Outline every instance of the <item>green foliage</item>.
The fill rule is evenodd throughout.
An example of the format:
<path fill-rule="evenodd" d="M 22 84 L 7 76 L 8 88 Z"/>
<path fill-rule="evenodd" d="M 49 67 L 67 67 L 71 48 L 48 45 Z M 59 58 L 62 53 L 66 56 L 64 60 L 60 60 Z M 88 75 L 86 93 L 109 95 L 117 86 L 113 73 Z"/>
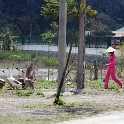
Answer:
<path fill-rule="evenodd" d="M 47 3 L 43 5 L 42 4 L 41 15 L 42 15 L 47 19 L 52 19 L 57 20 L 59 17 L 59 0 L 43 0 Z M 67 0 L 67 7 L 68 5 L 67 10 L 67 17 L 70 18 L 74 16 L 75 14 L 76 12 L 77 14 L 77 10 L 75 6 L 76 6 L 76 1 L 74 0 Z"/>
<path fill-rule="evenodd" d="M 16 50 L 18 51 L 0 51 L 0 59 L 3 60 L 3 59 L 10 60 L 17 60 L 22 61 L 27 60 L 27 61 L 31 59 L 31 57 L 30 59 L 31 55 L 23 51 L 22 51 Z"/>
<path fill-rule="evenodd" d="M 57 30 L 58 28 L 58 24 L 56 22 L 52 22 L 50 25 L 53 29 Z"/>
<path fill-rule="evenodd" d="M 88 69 L 92 68 L 93 67 L 93 63 L 86 63 L 85 68 Z"/>
<path fill-rule="evenodd" d="M 28 53 L 24 51 L 18 50 L 14 50 L 16 51 L 10 50 L 12 51 L 0 51 L 0 59 L 3 60 L 7 60 L 22 61 L 28 61 L 35 58 L 40 62 L 40 61 L 44 61 L 44 58 L 48 58 L 49 57 L 44 57 L 41 55 L 36 54 L 35 52 L 29 53 Z M 46 60 L 49 61 L 49 60 L 50 59 Z M 55 60 L 54 58 L 53 61 Z"/>
<path fill-rule="evenodd" d="M 58 19 L 59 15 L 59 0 L 51 0 L 53 1 L 49 0 L 45 0 L 46 4 L 42 6 L 41 15 L 42 15 L 47 19 Z M 77 4 L 76 1 L 72 0 L 67 0 L 67 16 L 68 18 L 72 18 L 72 17 L 76 16 L 78 11 L 76 7 Z M 95 10 L 92 10 L 90 6 L 85 7 L 81 2 L 80 7 L 82 10 L 83 10 L 91 16 L 97 15 L 99 13 Z"/>
<path fill-rule="evenodd" d="M 83 11 L 87 13 L 91 16 L 97 15 L 99 13 L 95 10 L 92 10 L 90 6 L 84 6 L 83 2 L 82 4 L 81 2 L 80 7 Z"/>
<path fill-rule="evenodd" d="M 68 74 L 67 77 L 68 81 L 72 82 L 73 80 L 73 76 L 72 78 L 71 74 Z"/>
<path fill-rule="evenodd" d="M 99 54 L 101 54 L 103 56 L 108 56 L 108 53 L 106 52 L 100 51 Z"/>
<path fill-rule="evenodd" d="M 96 16 L 96 19 L 100 21 L 102 24 L 107 26 L 107 28 L 108 26 L 110 30 L 111 28 L 112 27 L 113 28 L 116 24 L 115 25 L 116 21 L 113 19 L 110 18 L 112 17 L 108 14 L 102 12 L 100 13 Z M 112 26 L 112 25 L 113 25 L 114 26 Z"/>
<path fill-rule="evenodd" d="M 42 13 L 41 14 L 44 15 L 46 14 L 45 18 L 50 17 L 50 19 L 58 19 L 58 12 L 59 6 L 58 2 L 59 0 L 37 0 L 37 2 L 34 1 L 36 0 L 29 0 L 27 5 L 27 1 L 26 0 L 14 1 L 16 0 L 11 1 L 1 0 L 0 4 L 1 8 L 0 33 L 6 28 L 9 28 L 12 33 L 12 35 L 16 35 L 25 34 L 25 36 L 28 36 L 30 31 L 30 21 L 32 24 L 32 36 L 39 36 L 40 32 L 41 34 L 41 30 L 44 31 L 44 30 L 49 28 L 49 21 L 46 21 L 43 16 L 40 16 L 40 11 L 47 11 Z M 123 26 L 124 14 L 124 7 L 123 0 L 115 0 L 113 3 L 113 0 L 103 1 L 105 0 L 88 0 L 86 5 L 90 5 L 93 9 L 94 8 L 99 12 L 100 18 L 98 16 L 97 20 L 101 20 L 103 24 L 105 24 L 110 28 L 108 29 L 114 30 L 118 29 Z M 80 1 L 78 0 L 67 0 L 68 4 L 68 16 L 70 19 L 70 16 L 77 14 L 77 11 L 76 6 L 78 5 L 75 3 Z M 73 24 L 73 19 L 68 21 L 70 24 L 69 27 L 71 29 Z M 49 3 L 49 6 L 46 6 L 47 3 Z M 115 6 L 116 4 L 116 7 L 112 7 Z M 107 16 L 104 15 L 106 14 Z M 57 5 L 56 2 L 57 1 Z M 41 9 L 42 6 L 42 10 Z M 42 24 L 41 22 L 42 20 Z"/>
<path fill-rule="evenodd" d="M 2 36 L 0 37 L 2 37 L 1 40 L 1 49 L 6 51 L 10 51 L 12 44 L 13 46 L 12 42 L 13 42 L 11 33 L 7 27 L 3 32 Z"/>
<path fill-rule="evenodd" d="M 124 43 L 123 41 L 119 49 L 117 56 L 117 63 L 123 66 L 122 64 L 124 64 Z"/>
<path fill-rule="evenodd" d="M 56 36 L 57 38 L 58 28 L 58 24 L 55 22 L 53 22 L 49 25 L 53 28 L 52 29 L 40 35 L 42 38 L 42 40 L 48 43 L 51 43 Z"/>
<path fill-rule="evenodd" d="M 88 12 L 90 16 L 93 16 L 98 14 L 99 13 L 95 10 L 89 10 Z"/>
<path fill-rule="evenodd" d="M 109 37 L 107 36 L 111 37 L 113 35 L 112 32 L 107 25 L 102 23 L 102 22 L 97 20 L 97 19 L 92 18 L 88 20 L 87 21 L 87 26 L 90 31 L 92 31 L 92 35 L 94 36 L 98 36 Z"/>
<path fill-rule="evenodd" d="M 123 41 L 118 51 L 117 58 L 117 72 L 119 77 L 123 79 L 123 76 L 120 75 L 123 74 L 124 70 L 124 43 Z"/>
<path fill-rule="evenodd" d="M 44 5 L 42 5 L 41 9 L 42 7 L 41 14 L 42 15 L 47 19 L 53 19 L 53 16 L 56 20 L 58 18 L 59 14 L 58 12 L 59 8 L 59 1 L 57 0 L 45 0 L 46 4 Z"/>
<path fill-rule="evenodd" d="M 58 60 L 54 57 L 44 57 L 43 60 L 44 61 L 46 65 L 51 66 L 57 66 L 58 64 Z"/>
<path fill-rule="evenodd" d="M 56 35 L 56 33 L 51 33 L 53 32 L 49 31 L 48 32 L 41 34 L 42 40 L 46 42 L 50 43 L 52 40 Z"/>

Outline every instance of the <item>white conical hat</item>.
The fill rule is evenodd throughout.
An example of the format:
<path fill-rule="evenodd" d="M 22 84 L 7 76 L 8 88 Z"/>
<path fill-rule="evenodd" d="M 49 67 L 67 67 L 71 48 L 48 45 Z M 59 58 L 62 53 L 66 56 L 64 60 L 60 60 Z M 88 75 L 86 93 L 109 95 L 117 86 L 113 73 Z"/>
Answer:
<path fill-rule="evenodd" d="M 108 52 L 112 52 L 116 51 L 114 48 L 110 47 L 105 51 Z"/>

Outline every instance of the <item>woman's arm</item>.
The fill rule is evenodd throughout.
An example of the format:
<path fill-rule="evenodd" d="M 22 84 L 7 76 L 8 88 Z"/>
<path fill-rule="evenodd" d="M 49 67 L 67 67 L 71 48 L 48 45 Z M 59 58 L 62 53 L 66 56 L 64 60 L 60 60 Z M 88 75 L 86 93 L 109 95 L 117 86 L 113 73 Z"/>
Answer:
<path fill-rule="evenodd" d="M 116 63 L 116 56 L 115 55 L 110 59 L 110 63 L 107 65 L 110 67 L 114 66 Z"/>

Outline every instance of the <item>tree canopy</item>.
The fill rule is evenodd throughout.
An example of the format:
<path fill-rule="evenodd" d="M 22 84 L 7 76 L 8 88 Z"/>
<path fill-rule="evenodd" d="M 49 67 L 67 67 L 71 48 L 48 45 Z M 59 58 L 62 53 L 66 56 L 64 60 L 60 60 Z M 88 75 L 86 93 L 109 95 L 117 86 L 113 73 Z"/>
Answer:
<path fill-rule="evenodd" d="M 41 0 L 18 0 L 20 1 L 14 0 L 0 0 L 0 19 L 0 33 L 3 32 L 4 29 L 9 28 L 9 29 L 12 33 L 12 35 L 17 35 L 26 36 L 30 35 L 30 30 L 32 30 L 32 35 L 34 36 L 38 36 L 44 32 L 45 30 L 50 28 L 49 22 L 50 23 L 53 21 L 50 17 L 50 20 L 46 20 L 46 18 L 45 17 L 41 15 L 41 10 L 44 9 L 40 7 L 46 7 L 48 14 L 55 14 L 55 8 L 52 9 L 54 10 L 49 10 L 49 7 L 45 6 L 46 2 L 46 1 L 53 2 L 55 5 L 55 1 L 59 2 L 57 1 L 59 0 L 45 0 L 47 1 Z M 108 1 L 102 0 L 87 0 L 87 5 L 90 5 L 92 9 L 96 10 L 98 11 L 98 15 L 94 18 L 97 20 L 102 22 L 101 23 L 105 25 L 111 30 L 115 30 L 120 28 L 123 27 L 124 13 L 123 14 L 124 6 L 124 1 L 122 0 L 112 0 L 106 0 Z M 68 6 L 68 16 L 70 15 L 72 16 L 68 18 L 71 18 L 69 22 L 68 20 L 68 28 L 70 29 L 72 28 L 74 23 L 73 20 L 72 15 L 74 15 L 75 11 L 75 9 L 71 7 L 74 6 L 76 6 L 76 2 L 80 2 L 77 0 L 68 0 L 69 8 Z M 55 19 L 57 19 L 57 16 L 55 16 Z M 70 12 L 74 13 L 73 14 L 69 13 Z M 72 9 L 72 11 L 69 10 Z"/>

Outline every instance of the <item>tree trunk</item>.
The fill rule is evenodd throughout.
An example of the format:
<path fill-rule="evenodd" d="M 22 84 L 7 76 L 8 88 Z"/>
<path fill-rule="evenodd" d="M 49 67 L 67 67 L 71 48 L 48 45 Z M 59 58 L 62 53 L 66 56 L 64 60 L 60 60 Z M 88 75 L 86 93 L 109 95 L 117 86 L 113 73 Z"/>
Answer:
<path fill-rule="evenodd" d="M 85 66 L 84 68 L 85 62 L 85 13 L 81 8 L 79 14 L 80 15 L 79 22 L 79 34 L 78 49 L 78 63 L 77 78 L 77 93 L 80 93 L 81 89 L 84 88 L 85 74 Z M 83 5 L 86 6 L 86 0 L 81 0 L 81 3 L 85 4 Z"/>
<path fill-rule="evenodd" d="M 59 32 L 58 47 L 58 87 L 59 85 L 62 77 L 62 73 L 63 74 L 66 63 L 66 29 L 67 13 L 67 4 L 66 0 L 60 0 L 60 1 L 59 5 L 60 3 L 59 18 Z M 65 92 L 65 80 L 62 86 L 61 91 L 61 92 Z"/>
<path fill-rule="evenodd" d="M 98 80 L 98 65 L 97 60 L 94 60 L 94 80 Z"/>
<path fill-rule="evenodd" d="M 75 36 L 76 28 L 78 24 L 78 20 L 79 10 L 80 5 L 79 4 L 78 11 L 78 12 L 75 23 L 74 28 L 72 35 L 72 39 L 70 45 L 70 47 L 68 55 L 66 64 L 64 69 L 60 83 L 58 87 L 57 93 L 56 96 L 54 103 L 59 104 L 59 98 L 61 90 L 61 89 L 63 85 L 64 79 L 65 81 L 66 72 L 69 62 L 71 54 L 73 43 Z"/>

